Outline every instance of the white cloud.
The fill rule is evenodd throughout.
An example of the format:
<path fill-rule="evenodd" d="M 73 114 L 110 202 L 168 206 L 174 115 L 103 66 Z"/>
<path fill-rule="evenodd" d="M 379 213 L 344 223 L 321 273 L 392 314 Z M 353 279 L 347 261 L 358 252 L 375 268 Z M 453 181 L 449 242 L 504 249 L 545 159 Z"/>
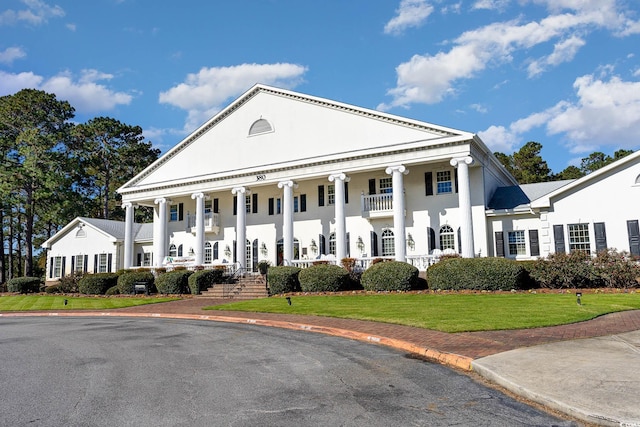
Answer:
<path fill-rule="evenodd" d="M 14 60 L 26 57 L 26 54 L 22 48 L 16 47 L 10 47 L 0 52 L 0 63 L 11 64 Z"/>
<path fill-rule="evenodd" d="M 59 5 L 51 6 L 40 0 L 22 0 L 22 2 L 26 7 L 26 9 L 16 10 L 9 9 L 0 13 L 0 25 L 8 24 L 7 25 L 23 22 L 27 24 L 36 26 L 47 22 L 51 18 L 57 18 L 65 16 L 64 10 Z"/>
<path fill-rule="evenodd" d="M 187 75 L 185 82 L 173 87 L 159 95 L 159 102 L 172 105 L 187 111 L 188 117 L 185 130 L 191 131 L 218 112 L 226 101 L 241 94 L 257 83 L 261 83 L 286 88 L 293 88 L 302 82 L 302 76 L 308 69 L 302 65 L 283 63 L 274 64 L 244 64 L 228 67 L 221 67 L 203 68 L 197 73 Z"/>
<path fill-rule="evenodd" d="M 536 3 L 546 5 L 558 14 L 550 14 L 539 21 L 523 22 L 523 18 L 504 22 L 498 22 L 464 32 L 454 41 L 449 51 L 442 51 L 435 54 L 415 55 L 407 62 L 401 64 L 396 67 L 397 79 L 396 87 L 389 90 L 387 94 L 392 97 L 392 102 L 380 104 L 378 108 L 384 110 L 396 107 L 408 107 L 413 103 L 433 104 L 441 101 L 444 97 L 456 93 L 456 83 L 464 79 L 470 79 L 488 67 L 493 67 L 513 61 L 513 57 L 516 53 L 525 52 L 534 47 L 556 39 L 563 40 L 555 44 L 553 52 L 532 64 L 529 69 L 530 75 L 535 75 L 550 67 L 570 59 L 585 42 L 581 35 L 603 28 L 616 29 L 627 21 L 625 16 L 616 9 L 615 0 L 558 0 L 531 0 Z"/>
<path fill-rule="evenodd" d="M 426 0 L 402 0 L 399 7 L 396 11 L 396 15 L 384 26 L 384 34 L 400 34 L 406 29 L 414 27 L 419 27 L 428 17 L 434 10 L 433 6 L 427 3 Z"/>
<path fill-rule="evenodd" d="M 487 113 L 488 111 L 487 107 L 481 104 L 475 103 L 473 104 L 471 104 L 470 107 L 477 112 L 482 113 Z"/>
<path fill-rule="evenodd" d="M 593 151 L 602 146 L 637 149 L 640 139 L 640 81 L 623 81 L 617 75 L 604 80 L 594 75 L 586 75 L 576 79 L 573 86 L 576 92 L 576 99 L 572 101 L 562 101 L 549 108 L 513 122 L 507 128 L 500 126 L 492 126 L 479 134 L 492 149 L 518 144 L 523 136 L 532 129 L 542 127 L 550 135 L 562 135 L 569 150 L 574 153 L 585 153 Z"/>
<path fill-rule="evenodd" d="M 496 10 L 503 11 L 509 4 L 511 0 L 478 0 L 472 5 L 472 9 L 477 9 Z"/>
<path fill-rule="evenodd" d="M 80 113 L 92 113 L 111 110 L 118 105 L 128 105 L 133 98 L 130 94 L 122 92 L 116 92 L 96 82 L 109 79 L 113 76 L 94 70 L 83 70 L 79 78 L 75 81 L 73 76 L 68 71 L 46 79 L 31 72 L 13 74 L 0 71 L 0 94 L 6 95 L 15 93 L 22 89 L 29 88 L 37 89 L 52 93 L 60 100 L 67 100 Z"/>
<path fill-rule="evenodd" d="M 512 131 L 502 126 L 493 126 L 493 125 L 484 131 L 478 132 L 478 135 L 493 152 L 502 152 L 508 154 L 512 152 L 519 141 L 519 136 Z"/>

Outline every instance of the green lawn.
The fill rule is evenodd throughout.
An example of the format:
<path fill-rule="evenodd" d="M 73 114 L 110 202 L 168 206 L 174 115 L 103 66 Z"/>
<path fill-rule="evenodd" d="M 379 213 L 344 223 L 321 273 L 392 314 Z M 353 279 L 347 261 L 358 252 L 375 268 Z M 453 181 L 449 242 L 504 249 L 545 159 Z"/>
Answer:
<path fill-rule="evenodd" d="M 80 297 L 37 295 L 19 295 L 17 296 L 0 296 L 0 311 L 29 311 L 52 310 L 104 310 L 164 302 L 175 300 L 177 298 L 153 298 L 133 297 L 129 298 L 89 297 Z M 67 306 L 63 303 L 67 299 Z"/>
<path fill-rule="evenodd" d="M 284 297 L 273 297 L 214 306 L 206 309 L 298 314 L 360 319 L 407 325 L 448 332 L 517 329 L 540 327 L 571 323 L 591 319 L 607 313 L 640 308 L 640 293 L 583 294 L 581 306 L 577 304 L 575 294 L 546 294 L 518 293 L 514 294 L 390 294 L 311 296 L 292 296 L 290 306 Z"/>

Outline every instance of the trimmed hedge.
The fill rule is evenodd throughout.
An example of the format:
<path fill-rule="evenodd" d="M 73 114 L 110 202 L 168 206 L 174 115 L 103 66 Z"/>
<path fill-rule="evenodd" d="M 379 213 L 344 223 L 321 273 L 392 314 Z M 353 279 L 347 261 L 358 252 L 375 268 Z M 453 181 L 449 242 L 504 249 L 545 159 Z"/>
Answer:
<path fill-rule="evenodd" d="M 114 273 L 100 273 L 96 274 L 89 274 L 84 276 L 78 283 L 78 291 L 83 294 L 96 295 L 104 295 L 109 288 L 117 285 L 118 274 Z"/>
<path fill-rule="evenodd" d="M 175 270 L 160 275 L 156 278 L 155 283 L 158 292 L 162 294 L 185 294 L 190 293 L 188 282 L 188 278 L 194 272 L 187 270 Z"/>
<path fill-rule="evenodd" d="M 37 277 L 17 277 L 19 278 L 14 278 L 7 281 L 7 288 L 8 292 L 31 293 L 31 292 L 36 293 L 40 292 L 41 279 Z"/>
<path fill-rule="evenodd" d="M 398 261 L 388 261 L 374 263 L 362 274 L 361 283 L 365 290 L 374 291 L 407 291 L 415 287 L 418 280 L 419 270 L 415 267 L 407 263 Z"/>
<path fill-rule="evenodd" d="M 192 294 L 196 295 L 200 294 L 201 291 L 205 290 L 212 285 L 218 283 L 222 283 L 224 271 L 220 269 L 214 269 L 212 270 L 203 270 L 197 271 L 188 277 L 188 285 Z"/>
<path fill-rule="evenodd" d="M 298 275 L 301 270 L 300 268 L 291 266 L 273 266 L 268 268 L 267 278 L 269 289 L 271 295 L 300 291 L 300 286 Z"/>
<path fill-rule="evenodd" d="M 464 290 L 501 290 L 524 289 L 528 287 L 528 276 L 524 267 L 514 260 L 488 257 L 490 258 L 455 258 L 441 261 L 429 267 L 426 272 L 429 289 Z"/>
<path fill-rule="evenodd" d="M 329 264 L 313 265 L 300 271 L 298 275 L 301 290 L 304 292 L 333 292 L 338 291 L 344 288 L 348 282 L 349 278 L 349 272 L 340 266 Z"/>
<path fill-rule="evenodd" d="M 118 290 L 120 294 L 130 294 L 134 293 L 135 287 L 136 282 L 144 282 L 147 286 L 150 293 L 154 291 L 154 281 L 155 279 L 153 275 L 150 271 L 128 271 L 123 273 L 118 277 L 117 282 Z"/>

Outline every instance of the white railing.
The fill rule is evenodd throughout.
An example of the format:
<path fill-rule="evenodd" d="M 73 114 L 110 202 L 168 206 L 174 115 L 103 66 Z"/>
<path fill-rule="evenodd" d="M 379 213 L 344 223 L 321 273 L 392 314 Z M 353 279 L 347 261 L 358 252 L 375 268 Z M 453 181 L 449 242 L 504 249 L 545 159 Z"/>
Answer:
<path fill-rule="evenodd" d="M 211 231 L 215 227 L 219 227 L 220 223 L 219 213 L 205 213 L 204 218 L 204 223 L 205 231 Z M 187 214 L 187 226 L 189 230 L 195 229 L 196 225 L 196 214 Z"/>
<path fill-rule="evenodd" d="M 416 267 L 421 271 L 426 271 L 428 267 L 438 262 L 439 260 L 439 256 L 429 255 L 407 255 L 407 262 Z"/>
<path fill-rule="evenodd" d="M 439 256 L 429 255 L 408 255 L 406 261 L 408 263 L 416 267 L 421 271 L 426 271 L 427 268 L 439 261 Z M 338 265 L 340 263 L 335 259 L 325 258 L 327 259 L 306 259 L 292 260 L 285 264 L 301 268 L 307 268 L 311 266 L 316 262 L 320 261 Z M 394 260 L 394 257 L 362 257 L 360 258 L 355 258 L 355 270 L 362 272 L 371 266 L 372 262 L 376 259 Z"/>
<path fill-rule="evenodd" d="M 393 195 L 390 193 L 385 193 L 381 194 L 367 195 L 361 194 L 361 203 L 362 211 L 366 213 L 387 212 L 391 212 L 393 208 Z"/>

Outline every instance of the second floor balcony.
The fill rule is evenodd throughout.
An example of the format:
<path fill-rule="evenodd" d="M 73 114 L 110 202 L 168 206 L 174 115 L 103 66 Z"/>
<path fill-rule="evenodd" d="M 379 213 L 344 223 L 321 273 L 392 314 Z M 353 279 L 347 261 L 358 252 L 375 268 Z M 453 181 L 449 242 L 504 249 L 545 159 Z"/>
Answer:
<path fill-rule="evenodd" d="M 365 218 L 378 218 L 393 217 L 393 193 L 381 193 L 383 194 L 361 195 L 361 204 L 362 216 Z"/>
<path fill-rule="evenodd" d="M 204 228 L 205 234 L 206 232 L 218 234 L 220 230 L 220 214 L 216 213 L 206 212 L 204 218 Z M 187 214 L 187 232 L 196 233 L 196 214 Z"/>

